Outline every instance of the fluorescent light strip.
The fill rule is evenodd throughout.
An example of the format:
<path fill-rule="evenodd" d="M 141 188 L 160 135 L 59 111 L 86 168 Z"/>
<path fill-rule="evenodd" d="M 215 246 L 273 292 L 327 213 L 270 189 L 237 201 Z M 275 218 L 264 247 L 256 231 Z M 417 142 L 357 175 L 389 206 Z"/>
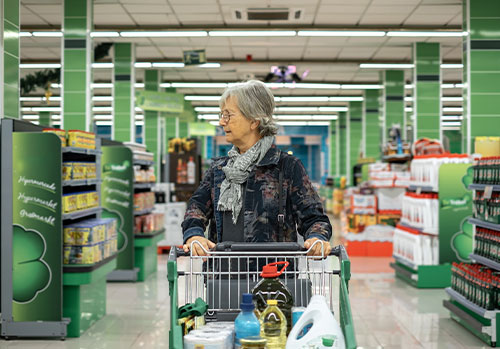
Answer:
<path fill-rule="evenodd" d="M 441 118 L 442 121 L 448 121 L 446 120 L 453 121 L 461 120 L 463 119 L 461 115 L 442 115 Z"/>
<path fill-rule="evenodd" d="M 60 31 L 35 31 L 30 34 L 35 37 L 62 37 L 63 35 L 64 34 Z"/>
<path fill-rule="evenodd" d="M 462 124 L 459 120 L 458 122 L 456 121 L 454 122 L 442 122 L 441 124 L 444 126 L 461 126 Z"/>
<path fill-rule="evenodd" d="M 461 69 L 463 68 L 463 64 L 451 64 L 447 63 L 449 64 L 441 64 L 441 69 Z"/>
<path fill-rule="evenodd" d="M 21 111 L 42 112 L 49 112 L 56 111 L 60 112 L 61 111 L 61 107 L 23 107 L 22 106 Z"/>
<path fill-rule="evenodd" d="M 105 37 L 107 38 L 120 37 L 120 33 L 116 31 L 97 31 L 95 32 L 91 32 L 90 35 L 92 37 Z"/>
<path fill-rule="evenodd" d="M 463 101 L 463 97 L 450 97 L 444 96 L 440 99 L 444 102 L 461 102 Z"/>
<path fill-rule="evenodd" d="M 390 37 L 458 37 L 467 36 L 468 34 L 467 32 L 447 31 L 389 31 L 385 34 Z"/>
<path fill-rule="evenodd" d="M 91 88 L 96 89 L 108 89 L 113 88 L 113 83 L 92 83 L 91 86 Z"/>
<path fill-rule="evenodd" d="M 155 37 L 207 37 L 207 31 L 123 31 L 119 33 L 121 37 L 142 37 L 146 38 Z"/>
<path fill-rule="evenodd" d="M 347 112 L 349 107 L 337 106 L 332 107 L 276 107 L 275 110 L 277 112 Z M 220 107 L 194 107 L 195 111 L 200 112 L 220 112 Z"/>
<path fill-rule="evenodd" d="M 220 108 L 218 107 L 194 107 L 195 111 L 200 112 L 220 112 Z"/>
<path fill-rule="evenodd" d="M 23 115 L 22 118 L 24 120 L 39 120 L 39 115 Z"/>
<path fill-rule="evenodd" d="M 320 37 L 381 37 L 386 35 L 386 31 L 357 31 L 327 30 L 302 30 L 297 32 L 297 36 Z"/>
<path fill-rule="evenodd" d="M 46 97 L 31 97 L 27 96 L 29 97 L 21 97 L 18 99 L 22 102 L 39 102 L 46 101 Z M 54 96 L 49 98 L 50 101 L 61 101 L 61 97 L 59 96 Z"/>
<path fill-rule="evenodd" d="M 95 106 L 91 109 L 95 112 L 105 112 L 107 111 L 111 112 L 113 111 L 113 107 L 103 106 Z"/>
<path fill-rule="evenodd" d="M 283 126 L 329 126 L 330 124 L 330 122 L 315 121 L 278 121 L 277 124 Z"/>
<path fill-rule="evenodd" d="M 93 96 L 92 99 L 94 101 L 113 101 L 113 96 Z"/>
<path fill-rule="evenodd" d="M 48 69 L 61 68 L 61 64 L 59 63 L 32 63 L 34 64 L 28 63 L 22 63 L 18 65 L 20 69 Z"/>
<path fill-rule="evenodd" d="M 444 112 L 463 112 L 463 107 L 443 107 L 442 110 Z"/>
<path fill-rule="evenodd" d="M 112 63 L 92 63 L 92 68 L 97 69 L 109 69 L 114 67 L 114 64 Z"/>
<path fill-rule="evenodd" d="M 30 32 L 19 32 L 19 37 L 31 37 L 32 35 L 32 33 Z"/>
<path fill-rule="evenodd" d="M 263 31 L 249 30 L 233 31 L 225 30 L 216 30 L 208 32 L 209 36 L 218 37 L 246 37 L 250 36 L 259 37 L 264 37 L 277 36 L 281 37 L 286 36 L 296 36 L 296 31 L 292 30 L 293 31 L 281 30 L 261 30 Z"/>
<path fill-rule="evenodd" d="M 414 68 L 414 64 L 408 63 L 361 63 L 360 62 L 359 67 L 363 69 L 409 69 Z M 463 64 L 441 64 L 441 68 L 444 69 L 459 69 L 463 68 Z"/>

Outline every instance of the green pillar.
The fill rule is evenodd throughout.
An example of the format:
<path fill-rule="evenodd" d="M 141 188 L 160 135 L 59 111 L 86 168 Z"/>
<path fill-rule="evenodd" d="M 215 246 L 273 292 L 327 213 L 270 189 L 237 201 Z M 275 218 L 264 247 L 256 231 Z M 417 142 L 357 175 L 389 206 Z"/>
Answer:
<path fill-rule="evenodd" d="M 381 155 L 381 147 L 380 149 L 381 141 L 381 128 L 379 118 L 379 101 L 380 91 L 375 89 L 364 90 L 363 112 L 362 121 L 363 138 L 363 152 L 367 158 L 371 158 L 380 159 Z"/>
<path fill-rule="evenodd" d="M 337 120 L 332 120 L 330 123 L 329 131 L 330 131 L 329 143 L 330 147 L 330 153 L 329 172 L 329 176 L 337 176 L 338 174 L 338 167 L 337 158 L 338 160 L 337 151 Z"/>
<path fill-rule="evenodd" d="M 348 183 L 352 184 L 352 178 L 353 168 L 357 163 L 361 152 L 362 154 L 362 144 L 363 140 L 362 135 L 362 108 L 363 102 L 359 101 L 354 102 L 349 102 L 349 106 L 347 123 L 348 137 L 347 180 Z"/>
<path fill-rule="evenodd" d="M 144 120 L 145 138 L 144 142 L 148 151 L 154 153 L 155 169 L 156 176 L 159 180 L 159 166 L 156 165 L 160 162 L 159 155 L 161 154 L 160 149 L 161 143 L 159 139 L 160 135 L 160 117 L 158 111 L 152 111 L 144 110 Z M 145 91 L 159 91 L 159 70 L 146 69 L 145 72 Z"/>
<path fill-rule="evenodd" d="M 415 85 L 413 97 L 414 98 L 413 107 L 415 118 L 413 130 L 415 139 L 424 138 L 428 138 L 442 140 L 441 129 L 441 77 L 441 66 L 440 43 L 432 43 L 416 42 L 413 48 L 413 58 L 415 67 L 413 71 L 413 80 Z"/>
<path fill-rule="evenodd" d="M 405 122 L 405 114 L 404 109 L 405 105 L 404 98 L 404 88 L 405 82 L 404 75 L 404 71 L 400 70 L 387 70 L 382 72 L 383 90 L 383 97 L 385 104 L 383 110 L 383 137 L 382 141 L 384 145 L 387 141 L 389 131 L 393 125 L 399 125 L 403 139 L 406 139 L 404 130 Z"/>
<path fill-rule="evenodd" d="M 135 142 L 135 71 L 134 67 L 135 59 L 135 46 L 131 43 L 115 43 L 113 59 L 114 63 L 113 80 L 114 87 L 113 92 L 113 110 L 114 114 L 113 129 L 113 139 L 118 141 L 127 142 L 131 141 Z"/>
<path fill-rule="evenodd" d="M 61 116 L 62 122 L 62 128 L 69 130 L 74 129 L 89 131 L 92 120 L 92 94 L 90 86 L 93 80 L 92 75 L 93 47 L 92 40 L 89 33 L 93 30 L 93 0 L 64 0 L 64 14 L 62 30 L 63 32 L 63 47 L 61 81 L 62 85 L 61 93 L 63 98 L 61 102 L 62 110 Z"/>
<path fill-rule="evenodd" d="M 463 93 L 464 120 L 462 121 L 465 152 L 474 153 L 474 141 L 477 136 L 498 136 L 500 127 L 500 110 L 498 103 L 500 92 L 500 33 L 498 29 L 500 20 L 500 2 L 496 0 L 463 0 L 463 29 L 470 34 L 464 37 L 463 64 L 464 62 L 463 79 L 465 86 Z"/>
<path fill-rule="evenodd" d="M 51 119 L 51 113 L 49 112 L 39 112 L 39 125 L 51 127 L 52 124 Z"/>
<path fill-rule="evenodd" d="M 0 117 L 16 118 L 20 118 L 19 111 L 19 60 L 20 45 L 19 38 L 20 16 L 20 0 L 0 0 L 0 38 L 2 41 L 0 45 Z"/>
<path fill-rule="evenodd" d="M 347 112 L 339 112 L 338 116 L 337 129 L 337 134 L 338 134 L 337 138 L 338 160 L 338 176 L 346 176 L 347 174 L 347 116 Z"/>

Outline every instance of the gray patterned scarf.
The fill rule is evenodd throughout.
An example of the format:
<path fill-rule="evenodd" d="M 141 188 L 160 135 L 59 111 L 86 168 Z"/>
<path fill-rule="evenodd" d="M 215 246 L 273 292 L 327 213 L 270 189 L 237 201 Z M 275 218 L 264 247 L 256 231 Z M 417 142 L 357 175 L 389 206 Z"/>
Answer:
<path fill-rule="evenodd" d="M 243 154 L 240 154 L 235 146 L 228 152 L 229 160 L 223 170 L 225 174 L 225 178 L 222 183 L 220 197 L 217 208 L 218 211 L 232 211 L 232 218 L 233 224 L 236 224 L 240 212 L 242 207 L 242 188 L 255 164 L 260 162 L 272 145 L 274 140 L 273 136 L 268 136 L 262 138 Z"/>

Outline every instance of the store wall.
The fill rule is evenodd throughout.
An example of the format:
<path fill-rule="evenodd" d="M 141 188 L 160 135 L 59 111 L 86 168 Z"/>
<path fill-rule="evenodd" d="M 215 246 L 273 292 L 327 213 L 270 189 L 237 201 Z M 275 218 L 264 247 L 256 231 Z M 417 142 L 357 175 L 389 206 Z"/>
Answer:
<path fill-rule="evenodd" d="M 2 42 L 0 46 L 0 62 L 3 66 L 0 70 L 0 80 L 0 113 L 1 117 L 15 118 L 19 118 L 19 55 L 19 43 L 20 9 L 19 0 L 4 0 L 0 2 L 3 7 L 0 11 L 0 34 Z"/>

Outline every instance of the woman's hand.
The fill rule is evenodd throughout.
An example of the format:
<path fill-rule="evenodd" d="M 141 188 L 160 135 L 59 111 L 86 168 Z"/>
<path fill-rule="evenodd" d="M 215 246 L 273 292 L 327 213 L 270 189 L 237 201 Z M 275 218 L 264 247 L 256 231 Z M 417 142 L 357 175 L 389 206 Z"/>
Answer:
<path fill-rule="evenodd" d="M 198 241 L 203 247 L 202 249 L 198 243 L 194 244 L 193 247 L 192 255 L 197 256 L 205 256 L 207 255 L 203 248 L 208 251 L 215 247 L 215 244 L 209 240 L 204 237 L 198 236 L 193 236 L 186 241 L 186 244 L 184 244 L 183 248 L 186 253 L 190 251 L 191 243 L 194 241 Z"/>
<path fill-rule="evenodd" d="M 312 249 L 306 254 L 309 256 L 319 256 L 328 257 L 331 251 L 331 246 L 329 242 L 328 241 L 324 241 L 317 238 L 309 238 L 311 239 L 307 239 L 304 243 L 304 247 L 309 250 L 313 244 L 317 241 L 320 241 L 320 243 L 316 243 Z"/>

